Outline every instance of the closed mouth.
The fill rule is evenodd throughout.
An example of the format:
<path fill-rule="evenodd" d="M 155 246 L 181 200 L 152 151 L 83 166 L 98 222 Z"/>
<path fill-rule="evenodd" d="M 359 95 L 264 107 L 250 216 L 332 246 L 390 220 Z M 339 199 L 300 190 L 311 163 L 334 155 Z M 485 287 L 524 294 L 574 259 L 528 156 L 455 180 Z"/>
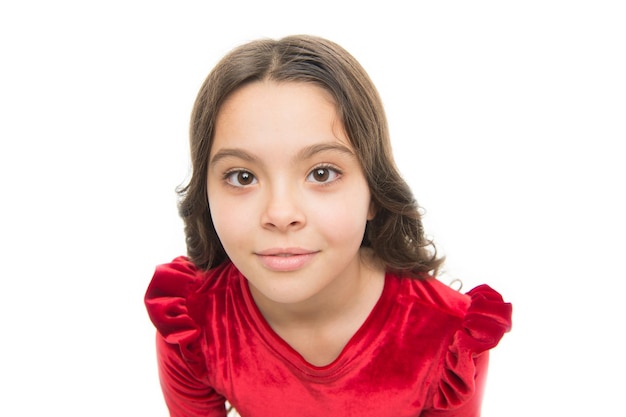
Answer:
<path fill-rule="evenodd" d="M 256 253 L 264 267 L 270 270 L 278 272 L 288 272 L 300 269 L 307 265 L 315 256 L 319 251 L 297 250 L 282 250 L 274 250 L 264 251 Z"/>

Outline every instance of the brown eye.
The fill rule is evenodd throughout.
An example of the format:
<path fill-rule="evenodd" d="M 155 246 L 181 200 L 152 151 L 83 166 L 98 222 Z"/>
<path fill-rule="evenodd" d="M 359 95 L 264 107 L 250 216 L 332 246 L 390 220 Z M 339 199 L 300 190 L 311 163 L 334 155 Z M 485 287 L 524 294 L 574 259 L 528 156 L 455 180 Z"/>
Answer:
<path fill-rule="evenodd" d="M 233 171 L 228 173 L 225 177 L 227 183 L 233 186 L 238 187 L 242 187 L 250 185 L 256 183 L 256 179 L 254 175 L 247 171 L 240 170 L 238 171 Z"/>
<path fill-rule="evenodd" d="M 313 172 L 314 179 L 319 182 L 324 182 L 328 180 L 329 176 L 329 170 L 324 168 L 318 168 L 320 169 L 315 169 Z"/>
<path fill-rule="evenodd" d="M 237 176 L 238 183 L 242 185 L 248 185 L 253 182 L 254 177 L 248 172 L 239 172 Z"/>
<path fill-rule="evenodd" d="M 336 169 L 328 167 L 319 167 L 312 170 L 307 177 L 307 181 L 318 183 L 328 183 L 333 181 L 337 179 L 340 175 L 340 174 Z"/>

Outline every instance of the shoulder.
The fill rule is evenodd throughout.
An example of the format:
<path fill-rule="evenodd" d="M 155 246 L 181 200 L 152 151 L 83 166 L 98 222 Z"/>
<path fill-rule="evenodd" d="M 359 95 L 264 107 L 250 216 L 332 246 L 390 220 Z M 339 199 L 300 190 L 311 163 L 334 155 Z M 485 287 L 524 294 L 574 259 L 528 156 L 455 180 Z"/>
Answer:
<path fill-rule="evenodd" d="M 444 338 L 438 366 L 439 372 L 438 382 L 433 388 L 431 400 L 433 408 L 441 410 L 456 409 L 470 403 L 479 402 L 482 394 L 477 380 L 487 370 L 479 368 L 486 366 L 486 361 L 481 359 L 486 352 L 495 347 L 512 326 L 512 305 L 504 301 L 503 296 L 487 285 L 480 285 L 463 294 L 433 278 L 429 278 L 413 284 L 417 291 L 421 291 L 421 300 L 430 304 L 447 316 Z"/>
<path fill-rule="evenodd" d="M 465 293 L 457 291 L 433 277 L 425 275 L 418 279 L 400 278 L 398 282 L 401 287 L 396 296 L 400 303 L 413 310 L 412 316 L 415 324 L 420 323 L 429 328 L 428 339 L 432 348 L 437 352 L 433 358 L 433 384 L 430 389 L 430 407 L 436 410 L 448 410 L 457 409 L 478 401 L 481 394 L 477 378 L 484 374 L 486 362 L 484 354 L 498 344 L 506 332 L 511 329 L 512 319 L 512 307 L 510 303 L 505 302 L 502 296 L 488 285 L 480 285 Z"/>
<path fill-rule="evenodd" d="M 210 299 L 209 294 L 218 293 L 228 285 L 228 279 L 222 279 L 236 271 L 231 263 L 227 262 L 214 269 L 206 271 L 198 269 L 188 258 L 181 256 L 168 263 L 158 265 L 145 294 L 144 301 L 149 316 L 158 331 L 168 343 L 180 343 L 184 340 L 189 341 L 199 336 L 202 313 L 206 310 L 206 304 Z"/>
<path fill-rule="evenodd" d="M 431 276 L 423 275 L 419 279 L 399 278 L 401 288 L 398 292 L 397 296 L 399 300 L 408 299 L 406 303 L 416 303 L 428 309 L 438 311 L 439 315 L 446 316 L 464 326 L 475 324 L 479 321 L 486 325 L 489 320 L 502 323 L 505 328 L 509 328 L 512 309 L 511 304 L 504 301 L 502 295 L 489 286 L 484 284 L 476 287 L 466 293 L 461 293 Z"/>
<path fill-rule="evenodd" d="M 462 318 L 467 311 L 471 303 L 471 298 L 468 294 L 464 294 L 446 285 L 437 279 L 427 274 L 423 274 L 417 278 L 400 278 L 400 284 L 403 288 L 400 291 L 399 297 L 406 298 L 408 303 L 416 303 L 428 309 L 436 311 L 442 316 L 446 316 L 453 320 Z"/>

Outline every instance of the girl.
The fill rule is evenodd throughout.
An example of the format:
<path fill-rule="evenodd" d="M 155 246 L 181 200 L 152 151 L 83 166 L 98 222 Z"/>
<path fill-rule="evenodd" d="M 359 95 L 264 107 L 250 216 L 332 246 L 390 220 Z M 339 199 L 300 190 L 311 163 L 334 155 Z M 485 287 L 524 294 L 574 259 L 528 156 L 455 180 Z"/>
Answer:
<path fill-rule="evenodd" d="M 485 284 L 463 295 L 440 283 L 435 277 L 442 261 L 424 234 L 417 204 L 394 164 L 381 100 L 367 74 L 349 53 L 331 41 L 309 36 L 293 36 L 278 40 L 259 40 L 238 47 L 220 61 L 202 85 L 193 109 L 190 130 L 193 171 L 189 184 L 181 190 L 180 214 L 184 220 L 188 255 L 157 267 L 144 302 L 157 331 L 158 366 L 164 398 L 172 416 L 226 416 L 226 401 L 245 417 L 292 416 L 479 416 L 489 351 L 511 327 L 511 306 Z"/>

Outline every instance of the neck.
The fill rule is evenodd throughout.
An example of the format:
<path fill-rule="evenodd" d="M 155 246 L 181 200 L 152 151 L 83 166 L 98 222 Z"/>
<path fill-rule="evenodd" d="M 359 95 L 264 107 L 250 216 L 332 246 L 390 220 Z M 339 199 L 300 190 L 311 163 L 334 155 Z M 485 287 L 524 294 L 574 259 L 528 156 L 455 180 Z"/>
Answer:
<path fill-rule="evenodd" d="M 328 365 L 337 358 L 350 340 L 367 319 L 382 294 L 384 283 L 384 269 L 369 256 L 366 261 L 361 261 L 357 268 L 351 268 L 350 272 L 333 281 L 333 285 L 314 297 L 296 304 L 278 304 L 266 299 L 250 285 L 250 290 L 259 309 L 270 326 L 277 334 L 311 364 L 318 366 Z"/>

